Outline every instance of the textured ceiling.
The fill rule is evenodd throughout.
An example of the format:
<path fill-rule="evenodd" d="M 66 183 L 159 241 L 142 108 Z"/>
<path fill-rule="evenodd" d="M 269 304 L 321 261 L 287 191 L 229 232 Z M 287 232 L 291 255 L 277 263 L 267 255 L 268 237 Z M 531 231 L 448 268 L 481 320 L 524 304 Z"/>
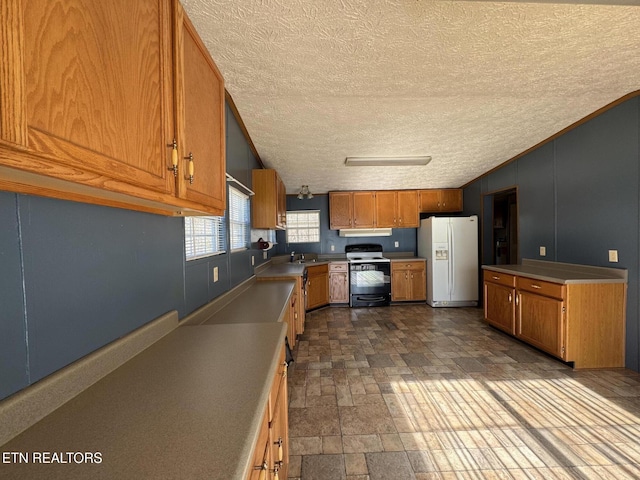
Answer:
<path fill-rule="evenodd" d="M 278 169 L 289 193 L 295 193 L 306 183 L 315 194 L 335 190 L 459 187 L 609 103 L 640 88 L 640 6 L 427 0 L 183 0 L 185 8 L 224 76 L 228 90 L 266 167 Z M 345 167 L 346 156 L 402 156 L 431 155 L 431 164 L 417 167 Z"/>

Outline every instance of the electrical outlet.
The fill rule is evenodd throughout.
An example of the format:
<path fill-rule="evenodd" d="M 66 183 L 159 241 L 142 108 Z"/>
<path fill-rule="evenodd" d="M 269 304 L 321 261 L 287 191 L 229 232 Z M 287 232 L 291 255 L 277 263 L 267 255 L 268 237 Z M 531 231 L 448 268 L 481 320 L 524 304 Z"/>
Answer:
<path fill-rule="evenodd" d="M 539 255 L 542 256 L 546 256 L 546 247 L 544 246 L 540 246 L 539 249 Z"/>
<path fill-rule="evenodd" d="M 609 250 L 608 253 L 609 258 L 609 262 L 618 262 L 618 251 L 616 250 Z"/>
<path fill-rule="evenodd" d="M 217 266 L 213 268 L 213 283 L 218 282 L 219 278 L 219 270 Z"/>
<path fill-rule="evenodd" d="M 263 251 L 263 260 L 267 260 L 268 256 L 267 251 Z"/>
<path fill-rule="evenodd" d="M 398 248 L 399 246 L 399 241 L 395 241 L 394 246 L 395 244 L 395 248 Z"/>
<path fill-rule="evenodd" d="M 251 265 L 254 266 L 255 264 L 255 256 L 252 255 L 251 258 Z"/>
<path fill-rule="evenodd" d="M 335 245 L 331 245 L 330 247 L 330 251 L 333 252 L 335 251 Z"/>

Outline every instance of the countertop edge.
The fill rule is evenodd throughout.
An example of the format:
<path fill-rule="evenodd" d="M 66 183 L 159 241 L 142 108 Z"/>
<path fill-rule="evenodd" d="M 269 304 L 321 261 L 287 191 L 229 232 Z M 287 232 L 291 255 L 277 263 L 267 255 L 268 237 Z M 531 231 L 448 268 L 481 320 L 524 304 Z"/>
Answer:
<path fill-rule="evenodd" d="M 537 273 L 531 270 L 539 267 L 533 267 L 526 265 L 482 265 L 483 270 L 495 271 L 507 274 L 526 277 L 558 284 L 582 284 L 615 283 L 627 283 L 626 278 L 616 277 L 609 277 L 593 275 L 588 278 L 571 278 L 572 271 L 565 271 L 564 275 L 568 278 L 563 278 L 558 276 L 554 276 L 554 273 L 559 273 L 561 269 L 555 269 L 555 272 L 551 271 L 546 273 Z"/>

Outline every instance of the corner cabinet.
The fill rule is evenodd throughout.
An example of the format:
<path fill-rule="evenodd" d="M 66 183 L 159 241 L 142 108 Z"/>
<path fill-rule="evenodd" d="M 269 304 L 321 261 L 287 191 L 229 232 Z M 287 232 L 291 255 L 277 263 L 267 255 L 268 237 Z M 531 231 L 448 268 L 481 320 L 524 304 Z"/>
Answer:
<path fill-rule="evenodd" d="M 611 368 L 624 367 L 624 334 L 626 291 L 626 283 L 597 283 L 597 277 L 589 282 L 565 283 L 556 283 L 526 276 L 526 274 L 511 274 L 485 269 L 483 274 L 484 294 L 484 314 L 486 322 L 566 362 L 573 362 L 575 368 Z"/>
<path fill-rule="evenodd" d="M 286 228 L 286 190 L 284 184 L 276 170 L 270 169 L 254 169 L 252 172 L 252 187 L 255 192 L 255 195 L 252 200 L 252 228 L 267 229 L 278 229 L 282 230 Z"/>
<path fill-rule="evenodd" d="M 308 277 L 307 284 L 307 304 L 306 309 L 310 310 L 324 306 L 329 304 L 329 281 L 328 264 L 324 264 L 320 265 L 308 265 L 307 268 Z"/>
<path fill-rule="evenodd" d="M 190 212 L 221 214 L 225 209 L 224 182 L 224 85 L 220 74 L 183 13 L 179 3 L 166 0 L 83 2 L 76 0 L 54 0 L 43 2 L 11 0 L 2 3 L 3 20 L 0 24 L 0 38 L 5 48 L 0 59 L 0 90 L 2 94 L 2 108 L 0 112 L 0 189 L 17 192 L 165 214 Z M 193 151 L 195 168 L 194 183 L 189 183 L 188 151 Z M 196 44 L 201 58 L 194 65 L 190 42 Z"/>
<path fill-rule="evenodd" d="M 425 260 L 400 260 L 391 262 L 391 301 L 426 301 L 426 264 Z"/>

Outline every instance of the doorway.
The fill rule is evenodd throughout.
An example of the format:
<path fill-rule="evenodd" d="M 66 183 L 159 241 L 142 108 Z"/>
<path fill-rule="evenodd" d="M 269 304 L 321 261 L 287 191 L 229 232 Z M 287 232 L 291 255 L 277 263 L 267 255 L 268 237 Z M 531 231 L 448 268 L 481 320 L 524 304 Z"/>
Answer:
<path fill-rule="evenodd" d="M 496 265 L 517 264 L 519 260 L 518 253 L 518 220 L 517 187 L 495 192 L 485 195 L 484 203 L 485 207 L 484 223 L 485 231 L 484 239 L 490 240 L 491 249 L 485 248 L 485 260 L 489 260 L 489 263 Z"/>

